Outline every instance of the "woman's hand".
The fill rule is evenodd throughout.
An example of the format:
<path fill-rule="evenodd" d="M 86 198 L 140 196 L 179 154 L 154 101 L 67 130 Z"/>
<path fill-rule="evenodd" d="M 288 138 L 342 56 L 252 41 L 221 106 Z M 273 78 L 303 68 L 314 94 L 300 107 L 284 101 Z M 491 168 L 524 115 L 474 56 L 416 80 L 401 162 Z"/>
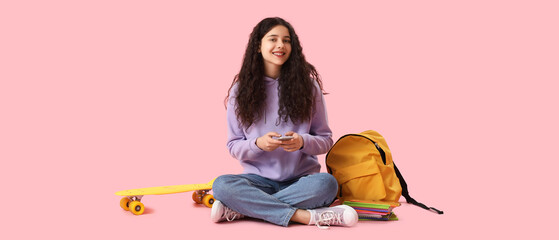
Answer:
<path fill-rule="evenodd" d="M 293 136 L 293 139 L 285 141 L 281 141 L 281 146 L 285 151 L 289 152 L 293 152 L 298 150 L 302 148 L 304 144 L 303 138 L 298 134 L 292 131 L 290 131 L 286 133 L 285 136 Z"/>
<path fill-rule="evenodd" d="M 278 148 L 282 143 L 282 141 L 272 138 L 275 137 L 279 137 L 282 135 L 276 132 L 268 132 L 268 133 L 256 139 L 256 145 L 261 149 L 265 151 L 272 151 Z"/>

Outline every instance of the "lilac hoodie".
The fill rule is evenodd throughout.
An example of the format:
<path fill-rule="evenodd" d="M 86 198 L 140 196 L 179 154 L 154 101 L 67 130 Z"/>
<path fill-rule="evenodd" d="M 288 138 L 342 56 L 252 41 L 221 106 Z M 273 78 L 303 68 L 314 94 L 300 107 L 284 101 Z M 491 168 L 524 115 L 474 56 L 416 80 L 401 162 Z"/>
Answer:
<path fill-rule="evenodd" d="M 287 181 L 308 174 L 320 172 L 321 166 L 317 159 L 316 155 L 327 153 L 333 144 L 332 133 L 328 125 L 325 103 L 318 84 L 315 84 L 317 94 L 311 120 L 296 125 L 290 121 L 286 122 L 278 120 L 279 98 L 278 93 L 278 79 L 265 77 L 267 95 L 266 103 L 265 116 L 248 128 L 241 127 L 235 112 L 235 101 L 238 85 L 234 85 L 231 90 L 227 105 L 227 112 L 228 134 L 227 146 L 231 155 L 239 161 L 244 169 L 244 173 L 253 173 L 277 181 Z M 256 139 L 271 131 L 276 132 L 283 135 L 289 131 L 295 132 L 302 136 L 304 143 L 303 149 L 293 152 L 286 152 L 280 147 L 270 152 L 263 151 L 256 144 Z"/>

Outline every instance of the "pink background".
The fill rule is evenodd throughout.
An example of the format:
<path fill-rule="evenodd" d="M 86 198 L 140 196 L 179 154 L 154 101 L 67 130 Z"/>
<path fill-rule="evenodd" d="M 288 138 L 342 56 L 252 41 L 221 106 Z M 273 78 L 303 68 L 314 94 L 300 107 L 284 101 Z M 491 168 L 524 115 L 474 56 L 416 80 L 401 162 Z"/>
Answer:
<path fill-rule="evenodd" d="M 2 239 L 160 239 L 183 239 L 206 235 L 237 239 L 351 238 L 401 239 L 406 238 L 431 239 L 515 237 L 530 238 L 557 236 L 554 222 L 558 214 L 556 201 L 557 165 L 559 50 L 559 7 L 555 1 L 350 1 L 334 4 L 323 1 L 1 1 L 0 6 L 0 157 Z M 317 67 L 324 80 L 329 117 L 335 140 L 345 134 L 375 129 L 385 136 L 415 198 L 445 211 L 445 215 L 437 215 L 407 204 L 396 209 L 400 222 L 361 222 L 354 228 L 331 228 L 328 232 L 299 224 L 284 228 L 257 221 L 243 221 L 221 224 L 209 222 L 210 209 L 193 204 L 190 193 L 144 197 L 147 213 L 139 217 L 121 210 L 114 192 L 133 188 L 205 182 L 221 174 L 241 172 L 240 165 L 227 153 L 224 98 L 234 75 L 238 72 L 249 34 L 256 23 L 268 16 L 281 16 L 293 24 L 301 39 L 307 59 Z"/>

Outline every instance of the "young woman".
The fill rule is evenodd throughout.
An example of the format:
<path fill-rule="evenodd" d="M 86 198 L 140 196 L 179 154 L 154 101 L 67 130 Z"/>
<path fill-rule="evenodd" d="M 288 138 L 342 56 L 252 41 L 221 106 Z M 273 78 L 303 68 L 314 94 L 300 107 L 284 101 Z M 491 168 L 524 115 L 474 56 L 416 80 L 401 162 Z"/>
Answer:
<path fill-rule="evenodd" d="M 226 175 L 218 177 L 213 184 L 214 196 L 217 200 L 212 207 L 211 219 L 215 222 L 230 221 L 246 216 L 265 220 L 278 225 L 287 226 L 291 222 L 307 224 L 352 226 L 357 222 L 357 213 L 350 207 L 344 205 L 333 207 L 325 207 L 332 203 L 337 193 L 337 183 L 335 178 L 329 174 L 320 172 L 320 164 L 315 155 L 327 153 L 333 143 L 331 130 L 328 125 L 321 80 L 315 68 L 305 60 L 299 39 L 291 25 L 281 18 L 266 18 L 255 26 L 249 40 L 240 72 L 234 79 L 228 93 L 227 104 L 228 139 L 227 146 L 232 156 L 238 160 L 244 169 L 244 173 L 239 175 Z M 282 136 L 290 139 L 277 139 Z"/>

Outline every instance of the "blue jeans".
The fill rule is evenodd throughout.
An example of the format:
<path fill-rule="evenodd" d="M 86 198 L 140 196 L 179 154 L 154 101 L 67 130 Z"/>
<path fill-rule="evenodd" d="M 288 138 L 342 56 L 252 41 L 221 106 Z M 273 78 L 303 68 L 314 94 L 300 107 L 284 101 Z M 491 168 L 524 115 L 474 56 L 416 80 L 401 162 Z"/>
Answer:
<path fill-rule="evenodd" d="M 285 182 L 277 182 L 254 174 L 224 175 L 217 178 L 213 184 L 213 193 L 214 197 L 233 210 L 249 217 L 261 219 L 282 226 L 287 226 L 291 218 L 297 209 L 311 209 L 323 207 L 330 205 L 336 197 L 338 185 L 336 179 L 331 175 L 327 173 L 316 173 Z"/>

